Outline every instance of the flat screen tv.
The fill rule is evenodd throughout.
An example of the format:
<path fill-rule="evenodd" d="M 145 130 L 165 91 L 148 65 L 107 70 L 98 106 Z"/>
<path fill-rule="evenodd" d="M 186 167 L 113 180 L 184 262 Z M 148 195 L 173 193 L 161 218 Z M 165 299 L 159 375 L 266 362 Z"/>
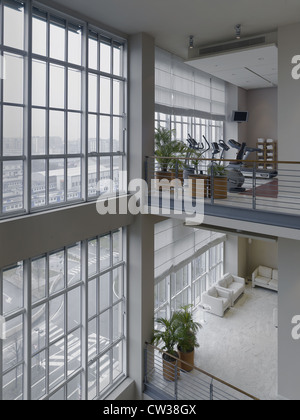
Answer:
<path fill-rule="evenodd" d="M 248 122 L 249 114 L 247 111 L 233 111 L 233 121 L 236 122 L 240 123 L 244 122 Z"/>

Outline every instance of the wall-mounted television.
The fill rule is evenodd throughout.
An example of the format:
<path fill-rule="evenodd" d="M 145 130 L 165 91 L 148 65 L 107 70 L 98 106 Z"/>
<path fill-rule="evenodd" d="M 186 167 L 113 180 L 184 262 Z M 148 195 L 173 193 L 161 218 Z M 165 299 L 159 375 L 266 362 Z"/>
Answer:
<path fill-rule="evenodd" d="M 244 122 L 248 122 L 249 114 L 247 111 L 233 111 L 233 115 L 232 120 L 235 122 L 241 123 Z"/>

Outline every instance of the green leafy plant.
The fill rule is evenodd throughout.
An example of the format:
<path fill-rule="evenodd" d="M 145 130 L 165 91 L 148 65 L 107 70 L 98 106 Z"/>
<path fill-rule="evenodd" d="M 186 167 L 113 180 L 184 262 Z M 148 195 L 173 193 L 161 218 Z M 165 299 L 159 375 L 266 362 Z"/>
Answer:
<path fill-rule="evenodd" d="M 212 168 L 214 177 L 227 177 L 228 172 L 226 168 L 222 165 L 217 164 L 213 164 Z"/>
<path fill-rule="evenodd" d="M 175 165 L 174 160 L 170 159 L 185 154 L 186 149 L 186 145 L 182 142 L 177 140 L 173 140 L 173 136 L 175 135 L 175 130 L 169 130 L 163 127 L 155 128 L 155 155 L 158 157 L 157 160 L 161 167 L 161 171 L 168 171 L 168 168 Z"/>
<path fill-rule="evenodd" d="M 163 343 L 163 347 L 161 349 L 167 353 L 176 357 L 178 356 L 177 351 L 176 353 L 175 347 L 178 341 L 177 332 L 178 325 L 176 321 L 176 312 L 170 319 L 164 318 L 157 318 L 155 321 L 158 325 L 162 327 L 162 329 L 154 329 L 152 343 L 157 346 Z"/>
<path fill-rule="evenodd" d="M 199 344 L 197 340 L 197 333 L 203 326 L 199 323 L 194 321 L 193 316 L 192 310 L 193 305 L 187 305 L 182 307 L 180 311 L 178 311 L 174 314 L 175 320 L 176 333 L 178 348 L 182 352 L 186 353 L 190 352 L 199 347 Z"/>

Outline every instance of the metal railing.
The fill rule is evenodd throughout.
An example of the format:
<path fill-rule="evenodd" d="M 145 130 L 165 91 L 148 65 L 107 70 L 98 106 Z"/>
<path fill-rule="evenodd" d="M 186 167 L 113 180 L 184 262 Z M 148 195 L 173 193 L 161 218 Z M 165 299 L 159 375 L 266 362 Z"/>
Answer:
<path fill-rule="evenodd" d="M 227 206 L 239 208 L 291 215 L 300 215 L 300 162 L 294 162 L 278 161 L 274 162 L 250 161 L 244 162 L 224 159 L 220 160 L 214 159 L 193 159 L 193 165 L 186 166 L 186 159 L 182 157 L 168 158 L 146 157 L 145 168 L 145 179 L 148 186 L 149 196 L 158 197 L 162 190 L 169 188 L 174 199 L 181 190 L 192 199 L 201 196 L 206 204 L 221 206 Z M 231 163 L 242 167 L 237 171 L 233 170 Z M 220 166 L 225 168 L 225 174 L 220 173 Z M 272 166 L 274 170 L 261 169 L 261 167 L 266 168 Z M 197 180 L 202 180 L 201 184 L 197 184 Z"/>
<path fill-rule="evenodd" d="M 193 371 L 187 372 L 182 370 L 182 360 L 169 355 L 156 347 L 146 343 L 145 352 L 145 365 L 144 392 L 155 400 L 191 400 L 196 401 L 205 400 L 209 401 L 214 400 L 254 400 L 258 401 L 259 399 L 220 379 L 184 361 L 184 365 L 190 367 Z M 170 356 L 175 361 L 172 363 L 163 359 L 163 355 Z"/>

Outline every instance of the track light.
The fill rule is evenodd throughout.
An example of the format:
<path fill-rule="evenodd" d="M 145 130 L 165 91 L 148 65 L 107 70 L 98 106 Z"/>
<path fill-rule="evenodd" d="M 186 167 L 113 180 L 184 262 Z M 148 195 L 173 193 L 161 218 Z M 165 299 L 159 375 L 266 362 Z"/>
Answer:
<path fill-rule="evenodd" d="M 189 49 L 194 49 L 194 37 L 192 34 L 189 38 Z"/>
<path fill-rule="evenodd" d="M 236 36 L 236 40 L 237 38 L 238 40 L 241 39 L 241 24 L 237 24 L 235 27 Z"/>

